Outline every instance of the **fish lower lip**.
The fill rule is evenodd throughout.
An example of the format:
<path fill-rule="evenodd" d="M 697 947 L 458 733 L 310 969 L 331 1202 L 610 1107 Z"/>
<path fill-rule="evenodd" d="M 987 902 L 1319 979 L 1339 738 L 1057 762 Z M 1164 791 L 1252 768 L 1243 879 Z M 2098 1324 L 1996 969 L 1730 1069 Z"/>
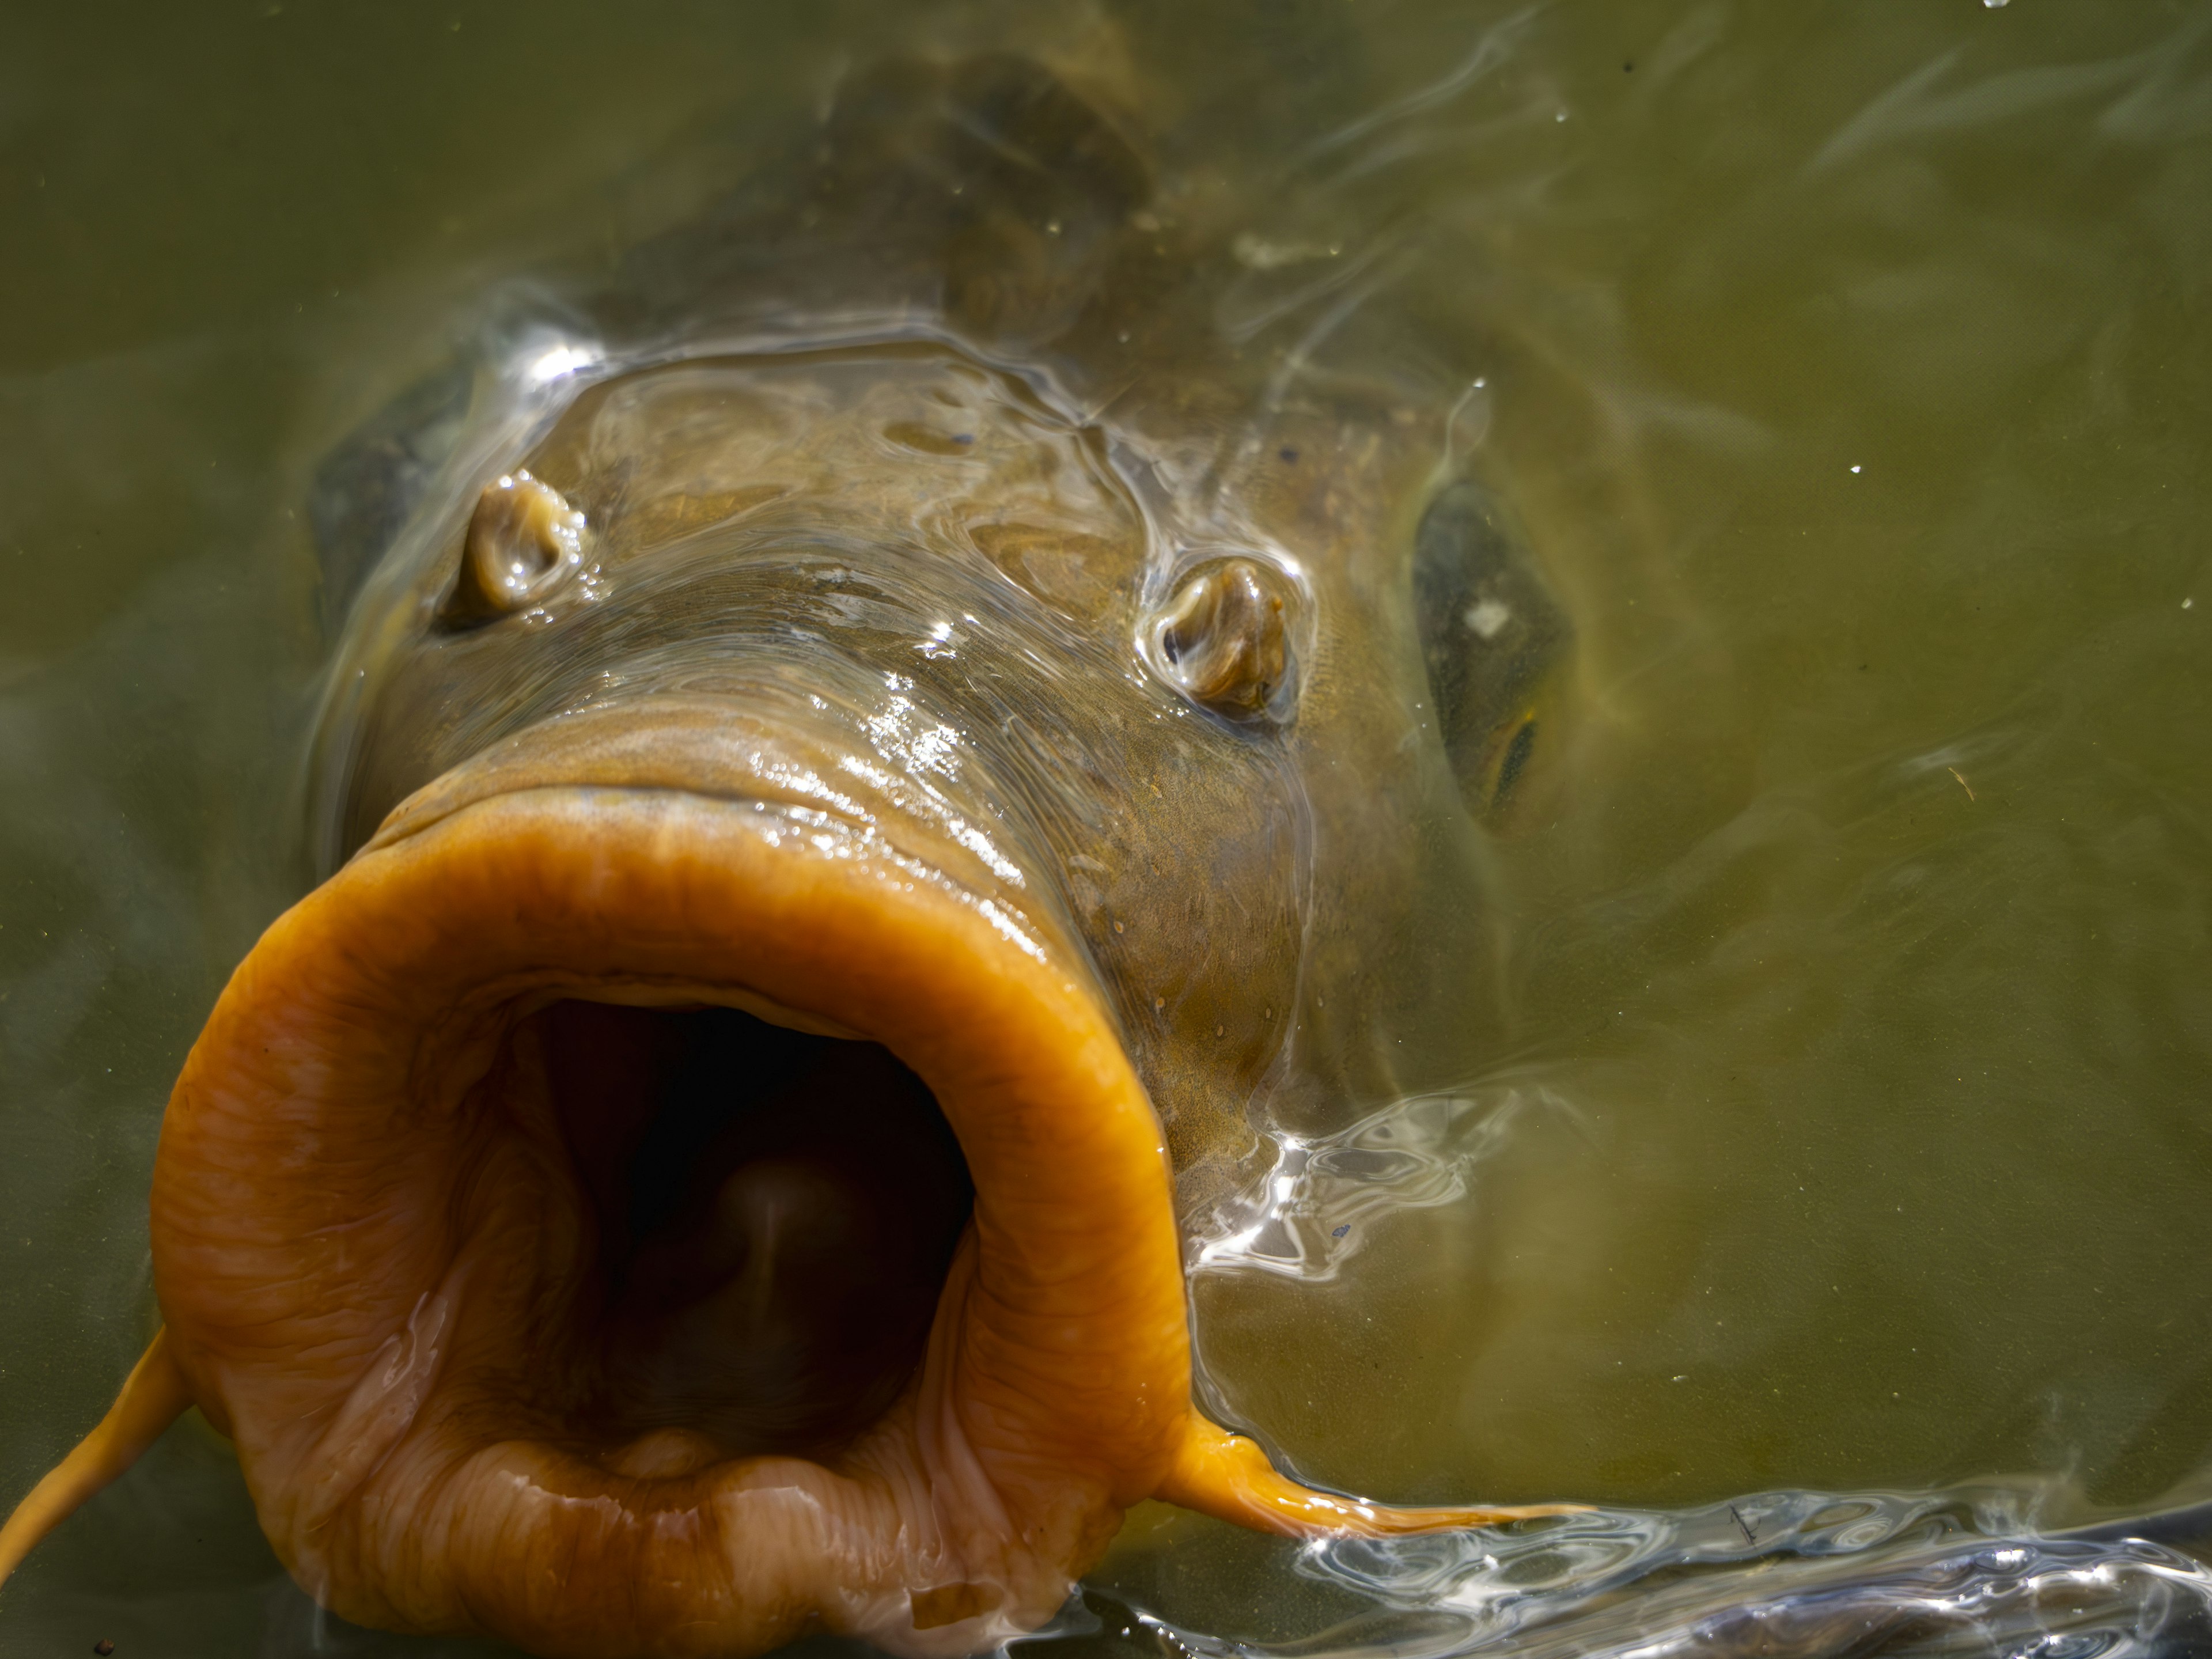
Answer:
<path fill-rule="evenodd" d="M 153 1197 L 156 1283 L 173 1347 L 198 1397 L 236 1440 L 264 1528 L 294 1572 L 349 1618 L 424 1631 L 484 1625 L 541 1651 L 623 1650 L 710 1617 L 732 1648 L 774 1646 L 834 1603 L 842 1626 L 908 1646 L 1048 1618 L 1127 1504 L 1159 1486 L 1188 1414 L 1188 1351 L 1178 1248 L 1158 1123 L 1093 991 L 959 884 L 790 811 L 668 790 L 558 787 L 493 793 L 373 846 L 273 927 L 238 971 L 184 1070 L 165 1123 Z M 667 1121 L 745 1090 L 769 1050 L 790 1086 L 757 1094 L 750 1150 Z M 850 1259 L 868 1249 L 903 1267 L 854 1279 Z M 655 1046 L 689 1081 L 653 1080 Z"/>

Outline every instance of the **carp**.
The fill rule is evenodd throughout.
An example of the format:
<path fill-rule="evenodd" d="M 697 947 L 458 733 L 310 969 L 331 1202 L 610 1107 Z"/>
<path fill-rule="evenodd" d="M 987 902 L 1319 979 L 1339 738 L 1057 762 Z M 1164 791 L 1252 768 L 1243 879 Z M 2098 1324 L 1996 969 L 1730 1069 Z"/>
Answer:
<path fill-rule="evenodd" d="M 106 1419 L 0 1530 L 0 1573 L 191 1406 L 234 1443 L 264 1532 L 300 1584 L 344 1618 L 397 1631 L 487 1632 L 544 1655 L 751 1654 L 822 1629 L 915 1655 L 970 1651 L 1048 1621 L 1141 1499 L 1292 1535 L 1381 1534 L 1502 1522 L 1567 1506 L 1400 1509 L 1302 1486 L 1196 1407 L 1180 1222 L 1253 1158 L 1255 1109 L 1311 1117 L 1387 1075 L 1389 1020 L 1478 1000 L 1465 962 L 1395 959 L 1440 892 L 1480 917 L 1482 836 L 1510 824 L 1541 770 L 1571 635 L 1540 569 L 1452 435 L 1463 386 L 1406 338 L 1330 351 L 1331 329 L 1224 326 L 1223 297 L 1253 270 L 1231 204 L 1151 158 L 1146 115 L 1109 84 L 1008 52 L 893 59 L 852 79 L 803 158 L 495 328 L 477 356 L 410 392 L 325 467 L 314 513 L 339 639 L 313 758 L 311 824 L 328 872 L 240 963 L 185 1064 L 165 1115 L 151 1193 L 155 1288 L 164 1324 Z"/>

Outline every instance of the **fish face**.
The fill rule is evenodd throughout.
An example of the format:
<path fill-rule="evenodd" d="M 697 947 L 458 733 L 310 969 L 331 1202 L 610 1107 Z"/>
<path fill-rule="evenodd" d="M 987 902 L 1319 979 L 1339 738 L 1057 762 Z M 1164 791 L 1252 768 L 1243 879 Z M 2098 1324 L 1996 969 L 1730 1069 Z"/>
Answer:
<path fill-rule="evenodd" d="M 481 1622 L 534 1646 L 596 1652 L 696 1620 L 706 1593 L 728 1644 L 773 1645 L 819 1617 L 885 1643 L 958 1648 L 1048 1618 L 1127 1504 L 1166 1482 L 1188 1431 L 1189 1362 L 1163 1107 L 1193 1143 L 1224 1135 L 1278 1040 L 1296 959 L 1294 778 L 1283 756 L 1145 672 L 1135 643 L 1152 532 L 1098 434 L 1020 381 L 951 348 L 902 345 L 647 364 L 584 387 L 530 452 L 489 479 L 368 638 L 382 653 L 354 706 L 344 807 L 361 849 L 255 953 L 178 1089 L 157 1184 L 158 1278 L 180 1364 L 232 1428 L 270 1534 L 301 1581 L 362 1621 L 428 1630 Z M 251 1218 L 204 1204 L 228 1171 L 264 1169 L 281 1141 L 325 1175 L 268 1190 Z M 517 1568 L 517 1536 L 604 1554 L 601 1568 L 550 1586 Z M 519 602 L 485 602 L 488 538 L 524 542 Z M 732 1547 L 735 1517 L 798 1543 L 781 1564 Z M 1146 1091 L 1123 1024 L 1138 1019 L 1176 1092 Z M 681 1584 L 657 1608 L 607 1602 L 606 1583 Z M 1213 823 L 1202 870 L 1186 864 L 1176 810 Z M 429 1571 L 396 1570 L 422 1537 L 444 1540 Z M 283 1311 L 236 1296 L 245 1283 L 287 1287 Z"/>
<path fill-rule="evenodd" d="M 167 1328 L 66 1496 L 161 1409 L 195 1402 L 235 1444 L 264 1530 L 298 1580 L 345 1617 L 397 1630 L 488 1632 L 543 1653 L 756 1652 L 822 1627 L 915 1654 L 969 1652 L 1048 1620 L 1134 1502 L 1155 1497 L 1297 1536 L 1454 1528 L 1551 1510 L 1395 1510 L 1304 1489 L 1195 1409 L 1179 1218 L 1239 1175 L 1258 1143 L 1250 1113 L 1325 1115 L 1389 1082 L 1405 1006 L 1470 995 L 1468 961 L 1407 960 L 1392 942 L 1440 891 L 1480 911 L 1479 820 L 1520 787 L 1531 701 L 1551 665 L 1540 640 L 1495 671 L 1458 663 L 1490 635 L 1424 635 L 1419 581 L 1508 582 L 1504 545 L 1433 530 L 1449 398 L 1243 355 L 1216 327 L 1206 224 L 1168 231 L 1129 143 L 1061 81 L 1013 59 L 874 75 L 785 209 L 641 254 L 557 374 L 496 364 L 476 395 L 433 397 L 446 443 L 377 436 L 420 491 L 349 613 L 319 746 L 315 818 L 332 867 L 241 963 L 191 1055 L 166 1115 L 153 1193 L 154 1277 Z M 51 1495 L 0 1539 L 0 1565 L 56 1510 Z M 672 270 L 708 297 L 671 313 Z M 537 384 L 527 420 L 495 392 Z"/>
<path fill-rule="evenodd" d="M 1297 757 L 1279 730 L 1221 716 L 1147 661 L 1146 647 L 1192 580 L 1189 555 L 1167 547 L 1113 436 L 1027 383 L 946 345 L 678 360 L 599 381 L 577 395 L 520 469 L 584 521 L 591 565 L 540 603 L 495 616 L 453 605 L 469 582 L 483 501 L 501 502 L 514 473 L 495 475 L 378 628 L 341 724 L 350 769 L 338 795 L 349 846 L 452 796 L 558 785 L 702 789 L 761 810 L 815 813 L 957 882 L 1096 980 L 1188 1164 L 1241 1138 L 1242 1106 L 1279 1053 L 1295 987 L 1305 812 Z M 1188 627 L 1194 651 L 1242 625 L 1227 616 Z M 1271 556 L 1264 531 L 1246 525 L 1244 567 Z"/>

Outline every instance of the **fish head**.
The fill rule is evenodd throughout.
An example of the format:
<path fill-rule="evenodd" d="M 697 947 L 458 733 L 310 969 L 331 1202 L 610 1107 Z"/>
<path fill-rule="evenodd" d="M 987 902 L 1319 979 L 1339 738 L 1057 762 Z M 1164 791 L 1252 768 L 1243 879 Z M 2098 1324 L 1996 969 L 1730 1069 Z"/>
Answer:
<path fill-rule="evenodd" d="M 789 199 L 741 234 L 718 221 L 638 255 L 575 339 L 508 341 L 465 388 L 410 395 L 443 438 L 376 437 L 416 490 L 349 609 L 317 745 L 313 821 L 328 874 L 240 965 L 186 1064 L 166 1116 L 153 1193 L 155 1280 L 182 1388 L 236 1443 L 264 1528 L 295 1577 L 346 1617 L 392 1629 L 484 1629 L 544 1652 L 757 1651 L 825 1626 L 908 1653 L 969 1651 L 1048 1620 L 1131 1504 L 1152 1495 L 1298 1534 L 1468 1524 L 1505 1510 L 1396 1511 L 1298 1488 L 1194 1408 L 1182 1222 L 1265 1160 L 1261 1122 L 1340 1115 L 1406 1078 L 1402 1033 L 1479 997 L 1484 951 L 1405 951 L 1442 894 L 1481 939 L 1484 835 L 1527 787 L 1565 635 L 1538 576 L 1450 460 L 1455 402 L 1437 378 L 1328 369 L 1311 349 L 1250 351 L 1223 331 L 1219 225 L 1169 226 L 1127 143 L 1056 78 L 995 58 L 875 76 Z"/>

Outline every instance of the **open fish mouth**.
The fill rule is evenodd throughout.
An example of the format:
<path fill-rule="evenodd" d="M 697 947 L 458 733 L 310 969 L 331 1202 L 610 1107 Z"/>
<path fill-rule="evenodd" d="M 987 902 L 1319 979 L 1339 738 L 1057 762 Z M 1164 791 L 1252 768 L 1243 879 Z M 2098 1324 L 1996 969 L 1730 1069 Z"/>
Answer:
<path fill-rule="evenodd" d="M 274 924 L 234 974 L 182 1072 L 164 1124 L 152 1199 L 155 1285 L 167 1327 L 89 1449 L 93 1459 L 193 1402 L 235 1443 L 265 1532 L 297 1579 L 343 1616 L 392 1629 L 490 1632 L 545 1654 L 757 1650 L 823 1627 L 912 1652 L 966 1651 L 1049 1620 L 1133 1503 L 1155 1495 L 1269 1529 L 1307 1535 L 1467 1526 L 1537 1510 L 1392 1510 L 1298 1487 L 1194 1410 L 1182 1257 L 1161 1127 L 1088 969 L 1058 939 L 886 838 L 702 764 L 702 721 L 623 708 L 545 723 L 419 791 L 345 866 Z M 106 1474 L 79 1452 L 11 1522 L 0 1566 Z"/>
<path fill-rule="evenodd" d="M 1179 1262 L 1157 1124 L 1095 998 L 948 881 L 786 810 L 662 789 L 507 791 L 386 836 L 274 928 L 241 969 L 179 1083 L 155 1190 L 158 1281 L 180 1362 L 235 1435 L 267 1528 L 299 1576 L 351 1618 L 426 1629 L 483 1621 L 550 1651 L 664 1639 L 717 1606 L 731 1610 L 719 1641 L 765 1645 L 795 1633 L 827 1598 L 847 1603 L 840 1625 L 872 1633 L 1048 1613 L 1066 1593 L 1047 1564 L 1097 1548 L 1100 1521 L 1161 1480 L 1188 1395 Z M 721 1121 L 716 1144 L 686 1145 L 686 1111 Z M 784 1095 L 783 1111 L 744 1111 L 745 1095 Z M 672 1224 L 636 1212 L 672 1199 Z"/>

